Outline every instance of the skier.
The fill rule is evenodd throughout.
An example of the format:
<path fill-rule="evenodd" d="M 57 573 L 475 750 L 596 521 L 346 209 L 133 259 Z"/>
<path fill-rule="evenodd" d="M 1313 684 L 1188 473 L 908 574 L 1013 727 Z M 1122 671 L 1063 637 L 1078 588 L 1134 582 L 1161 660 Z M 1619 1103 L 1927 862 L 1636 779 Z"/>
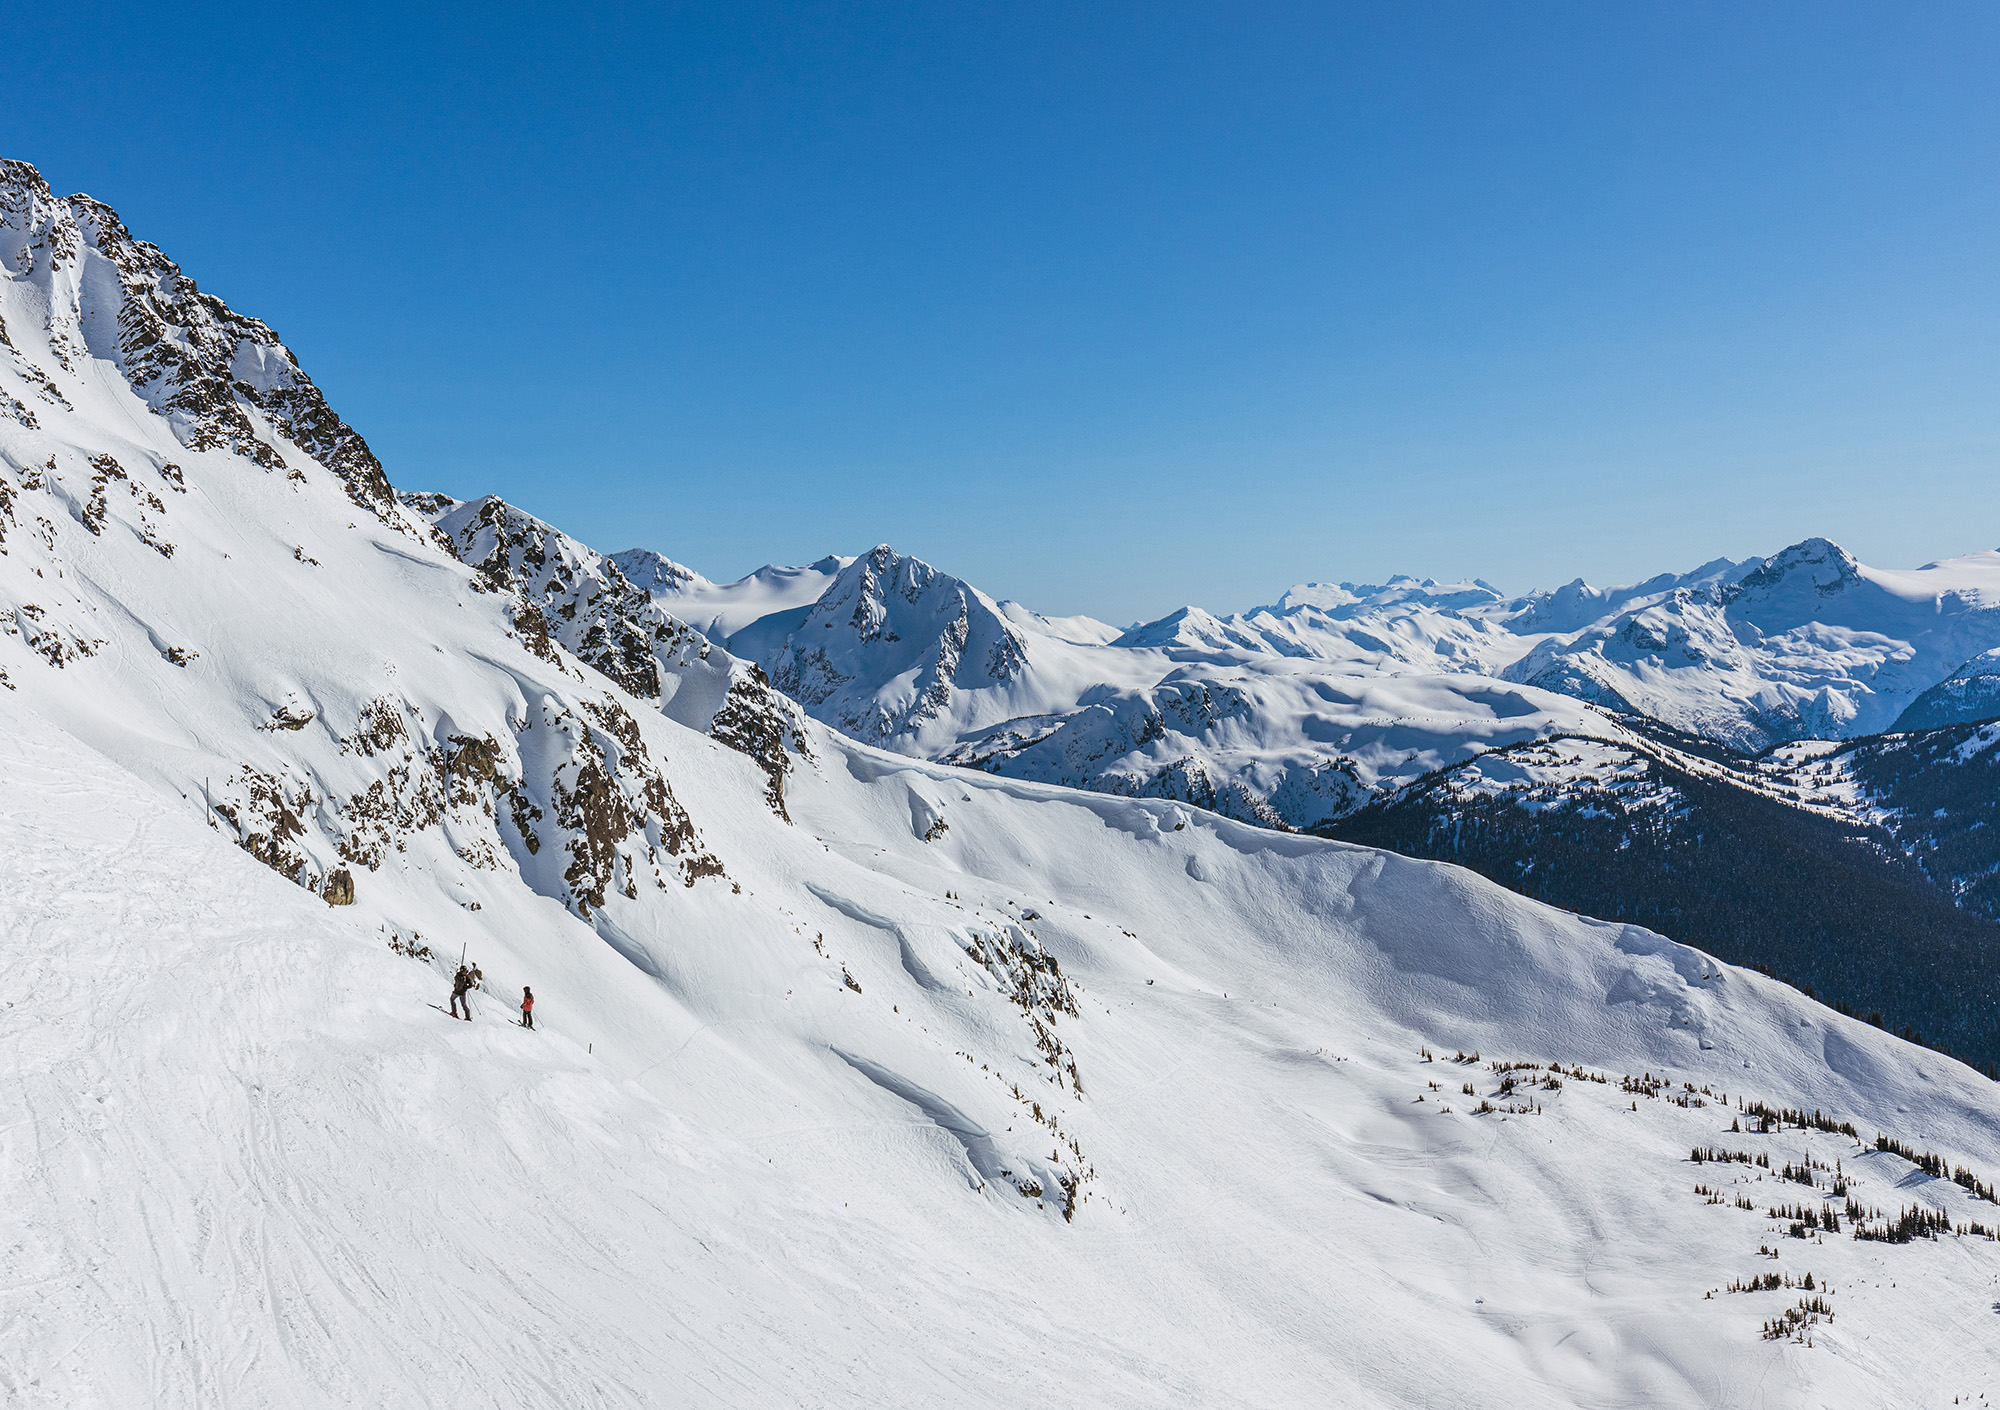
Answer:
<path fill-rule="evenodd" d="M 450 1013 L 451 1017 L 461 1017 L 468 1022 L 471 1017 L 467 994 L 474 982 L 472 972 L 462 963 L 454 976 Z"/>
<path fill-rule="evenodd" d="M 524 986 L 521 1004 L 522 1026 L 530 1029 L 534 1028 L 533 1015 L 534 998 L 531 988 Z"/>

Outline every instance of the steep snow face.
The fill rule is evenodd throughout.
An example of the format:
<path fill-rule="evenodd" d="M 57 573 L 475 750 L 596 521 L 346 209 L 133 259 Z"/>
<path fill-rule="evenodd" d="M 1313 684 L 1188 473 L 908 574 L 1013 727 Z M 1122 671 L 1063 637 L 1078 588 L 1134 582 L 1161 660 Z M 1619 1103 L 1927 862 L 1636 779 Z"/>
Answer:
<path fill-rule="evenodd" d="M 688 886 L 717 869 L 632 719 L 661 704 L 742 754 L 777 812 L 802 721 L 747 663 L 733 663 L 604 571 L 596 556 L 522 517 L 474 504 L 452 521 L 456 546 L 392 496 L 376 503 L 367 479 L 337 472 L 289 434 L 311 418 L 272 419 L 255 398 L 190 410 L 166 385 L 191 386 L 215 329 L 235 330 L 239 371 L 259 325 L 206 299 L 173 374 L 135 385 L 128 345 L 111 341 L 58 348 L 64 317 L 48 291 L 83 288 L 86 330 L 113 262 L 98 246 L 132 245 L 113 215 L 80 198 L 51 205 L 14 167 L 15 215 L 43 234 L 0 280 L 0 321 L 49 338 L 17 337 L 0 385 L 43 397 L 31 421 L 0 421 L 0 685 L 28 691 L 68 727 L 176 797 L 206 798 L 218 827 L 291 881 L 343 897 L 378 870 L 450 858 L 516 876 L 531 889 L 587 916 L 642 887 Z M 572 630 L 572 643 L 635 688 L 640 704 L 551 638 L 550 620 Z M 348 432 L 320 443 L 335 463 L 362 464 L 359 439 Z M 295 406 L 312 384 L 277 368 Z M 647 662 L 615 633 L 629 629 L 652 654 Z M 604 597 L 594 621 L 565 613 Z M 66 227 L 64 210 L 91 216 Z"/>
<path fill-rule="evenodd" d="M 551 641 L 537 604 L 457 562 L 414 516 L 402 532 L 356 511 L 342 484 L 303 456 L 296 479 L 223 448 L 191 452 L 122 385 L 102 382 L 36 430 L 1 427 L 0 680 L 171 797 L 190 800 L 241 846 L 287 878 L 331 897 L 351 895 L 385 868 L 503 873 L 584 916 L 647 888 L 683 887 L 718 868 L 633 720 L 648 709 Z"/>
<path fill-rule="evenodd" d="M 473 567 L 490 590 L 519 592 L 538 609 L 543 630 L 633 695 L 649 699 L 679 695 L 691 666 L 706 665 L 712 650 L 701 635 L 663 610 L 650 595 L 629 583 L 612 561 L 493 496 L 462 503 L 437 494 L 405 495 L 404 502 L 429 517 L 457 558 Z M 718 701 L 707 701 L 709 715 Z"/>
<path fill-rule="evenodd" d="M 1905 1245 L 1786 1235 L 1790 1206 L 1836 1200 L 1816 1165 L 1777 1193 L 1762 1166 L 1689 1164 L 1693 1146 L 1842 1167 L 1857 1203 L 1964 1229 L 1994 1206 L 1866 1141 L 1877 1128 L 1993 1179 L 2000 1163 L 1993 1084 L 1657 935 L 1539 907 L 1457 869 L 1240 825 L 1168 800 L 1117 798 L 972 773 L 873 749 L 808 723 L 778 812 L 760 763 L 673 712 L 702 656 L 668 650 L 601 558 L 496 502 L 358 505 L 344 478 L 239 403 L 282 469 L 245 443 L 193 446 L 106 353 L 34 367 L 64 400 L 0 422 L 0 808 L 0 1237 L 0 1387 L 20 1405 L 781 1406 L 1019 1405 L 1025 1376 L 1052 1406 L 1715 1403 L 1718 1386 L 1756 1385 L 1806 1404 L 1901 1405 L 1992 1385 L 1991 1241 L 1955 1232 Z M 880 630 L 951 621 L 940 582 L 882 571 Z M 1856 1129 L 1730 1130 L 1745 1100 L 1833 1114 Z M 617 631 L 643 632 L 666 708 L 619 685 L 580 650 L 630 675 Z M 470 1024 L 441 1012 L 458 952 L 486 971 Z M 31 325 L 38 275 L 0 269 L 0 314 Z M 1798 1290 L 1721 1291 L 1775 1267 L 1838 1308 L 1831 1323 Z M 506 1022 L 524 985 L 539 996 L 533 1033 Z M 1760 1336 L 1787 1309 L 1812 1346 Z"/>
<path fill-rule="evenodd" d="M 1654 718 L 1749 751 L 1800 737 L 1847 737 L 1886 730 L 1915 698 L 2000 641 L 2000 553 L 1987 551 L 1905 572 L 1869 569 L 1825 539 L 1811 539 L 1775 555 L 1733 580 L 1680 588 L 1603 620 L 1572 636 L 1544 640 L 1505 672 L 1506 677 Z"/>
<path fill-rule="evenodd" d="M 784 816 L 784 786 L 795 756 L 807 753 L 801 712 L 793 701 L 773 689 L 761 669 L 713 646 L 702 634 L 662 609 L 651 595 L 628 582 L 614 561 L 493 496 L 464 504 L 436 494 L 405 495 L 403 501 L 431 519 L 442 540 L 460 560 L 473 566 L 489 590 L 512 592 L 525 604 L 515 621 L 532 651 L 553 660 L 557 642 L 634 696 L 657 704 L 672 718 L 754 758 L 768 776 L 770 805 Z"/>

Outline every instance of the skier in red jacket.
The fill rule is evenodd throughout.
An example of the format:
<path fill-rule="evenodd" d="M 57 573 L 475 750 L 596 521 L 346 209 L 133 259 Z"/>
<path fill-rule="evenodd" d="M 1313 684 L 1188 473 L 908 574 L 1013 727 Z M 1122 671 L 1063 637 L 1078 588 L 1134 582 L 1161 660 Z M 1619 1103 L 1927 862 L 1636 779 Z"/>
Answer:
<path fill-rule="evenodd" d="M 524 986 L 521 1004 L 522 1026 L 533 1029 L 533 1017 L 534 998 L 531 988 Z"/>

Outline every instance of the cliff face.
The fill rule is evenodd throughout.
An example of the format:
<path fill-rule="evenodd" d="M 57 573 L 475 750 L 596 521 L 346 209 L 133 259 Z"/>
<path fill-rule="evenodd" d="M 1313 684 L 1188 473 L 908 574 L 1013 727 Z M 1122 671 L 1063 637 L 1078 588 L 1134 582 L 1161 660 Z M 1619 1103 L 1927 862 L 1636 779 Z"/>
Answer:
<path fill-rule="evenodd" d="M 355 504 L 400 527 L 405 525 L 382 467 L 361 436 L 335 414 L 273 330 L 201 291 L 157 246 L 134 239 L 113 210 L 88 196 L 55 197 L 33 166 L 0 160 L 0 261 L 10 272 L 14 325 L 5 332 L 6 348 L 45 406 L 68 406 L 57 372 L 76 375 L 87 362 L 114 368 L 187 450 L 229 450 L 268 470 L 303 475 L 303 461 L 313 460 L 336 477 Z M 34 403 L 16 397 L 6 410 L 31 429 L 39 419 Z"/>

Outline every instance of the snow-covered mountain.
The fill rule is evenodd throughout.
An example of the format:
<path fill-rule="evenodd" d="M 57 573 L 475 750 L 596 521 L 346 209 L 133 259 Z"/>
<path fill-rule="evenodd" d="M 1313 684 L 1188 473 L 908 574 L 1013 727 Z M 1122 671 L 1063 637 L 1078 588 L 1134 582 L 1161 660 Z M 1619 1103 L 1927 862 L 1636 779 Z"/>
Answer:
<path fill-rule="evenodd" d="M 1546 639 L 1505 671 L 1508 677 L 1655 719 L 1751 751 L 1800 737 L 1840 738 L 1886 731 L 1915 699 L 2000 643 L 2000 551 L 1981 552 L 1903 572 L 1868 568 L 1825 539 L 1810 539 L 1764 561 L 1737 578 L 1646 598 L 1569 636 Z"/>
<path fill-rule="evenodd" d="M 1192 607 L 1123 633 L 1091 619 L 1043 617 L 883 545 L 855 560 L 826 560 L 808 570 L 767 570 L 723 590 L 678 589 L 655 598 L 699 621 L 716 601 L 757 602 L 777 591 L 804 592 L 830 565 L 839 564 L 813 602 L 776 609 L 721 636 L 731 650 L 762 663 L 774 684 L 843 734 L 894 750 L 1002 774 L 1123 795 L 1181 800 L 1262 825 L 1306 827 L 1343 815 L 1379 792 L 1492 745 L 1561 729 L 1619 733 L 1603 714 L 1548 692 L 1466 673 L 1476 654 L 1467 643 L 1501 630 L 1448 610 L 1497 600 L 1492 591 L 1400 582 L 1335 603 L 1329 589 L 1296 589 L 1305 599 L 1225 620 Z"/>
<path fill-rule="evenodd" d="M 1654 933 L 1539 906 L 1458 868 L 1239 824 L 1202 810 L 980 774 L 872 747 L 792 714 L 746 663 L 632 586 L 636 574 L 496 501 L 401 500 L 270 329 L 222 309 L 93 201 L 55 198 L 30 167 L 0 166 L 0 389 L 15 409 L 0 421 L 0 1153 L 0 1387 L 18 1405 L 452 1406 L 1346 1405 L 1911 1404 L 1990 1388 L 2000 1097 L 1978 1074 Z M 916 629 L 1039 650 L 1031 619 L 917 575 L 882 571 L 846 607 L 907 648 L 914 706 L 947 671 Z M 459 952 L 486 971 L 471 1024 L 441 1009 Z M 505 1021 L 524 985 L 539 997 L 534 1032 Z"/>
<path fill-rule="evenodd" d="M 784 815 L 784 787 L 794 756 L 806 752 L 802 715 L 793 700 L 773 690 L 761 669 L 716 649 L 703 634 L 661 609 L 656 597 L 627 581 L 616 562 L 492 496 L 465 504 L 437 494 L 411 494 L 403 500 L 430 519 L 452 554 L 476 569 L 488 590 L 513 592 L 525 605 L 515 622 L 538 653 L 549 657 L 557 643 L 640 700 L 655 702 L 671 718 L 755 759 L 767 775 L 771 807 Z"/>
<path fill-rule="evenodd" d="M 1900 731 L 1927 730 L 1950 724 L 1965 723 L 2000 717 L 2000 646 L 1975 655 L 1949 676 L 1920 693 L 1896 720 L 1893 729 Z"/>
<path fill-rule="evenodd" d="M 1322 827 L 1431 771 L 1487 748 L 1565 732 L 1619 738 L 1616 716 L 1642 716 L 1746 751 L 1804 737 L 1846 738 L 1886 729 L 1906 713 L 1910 726 L 1969 721 L 2000 710 L 1994 663 L 2000 648 L 2000 552 L 1975 554 L 1906 572 L 1865 568 L 1836 546 L 1815 538 L 1767 559 L 1721 560 L 1619 589 L 1582 583 L 1510 600 L 1487 584 L 1396 578 L 1384 585 L 1298 584 L 1269 606 L 1222 617 L 1192 605 L 1120 633 L 1086 619 L 1046 619 L 883 545 L 859 560 L 827 559 L 809 569 L 770 569 L 724 589 L 665 572 L 659 598 L 768 670 L 775 684 L 837 730 L 903 753 L 1116 794 L 1175 798 L 1270 826 Z"/>
<path fill-rule="evenodd" d="M 853 558 L 830 556 L 805 567 L 767 566 L 736 582 L 718 585 L 650 550 L 631 549 L 610 558 L 632 583 L 718 642 L 761 622 L 767 633 L 782 622 L 786 628 L 813 605 Z"/>

